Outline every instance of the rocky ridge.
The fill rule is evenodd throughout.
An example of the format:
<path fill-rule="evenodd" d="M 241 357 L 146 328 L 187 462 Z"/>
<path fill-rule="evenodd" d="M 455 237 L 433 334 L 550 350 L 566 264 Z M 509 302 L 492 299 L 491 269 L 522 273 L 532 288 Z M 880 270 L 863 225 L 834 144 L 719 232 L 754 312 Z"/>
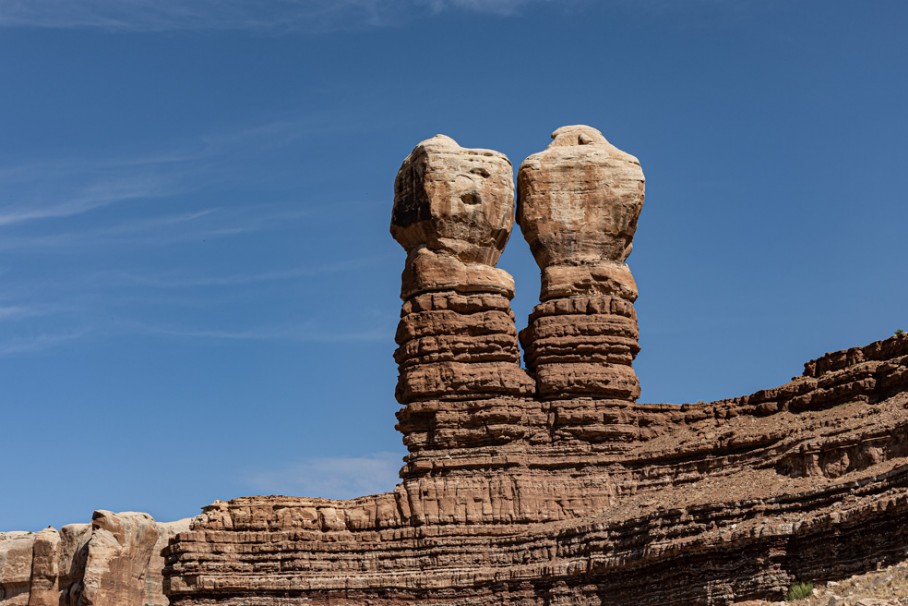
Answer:
<path fill-rule="evenodd" d="M 644 177 L 637 159 L 615 148 L 594 128 L 572 125 L 556 130 L 549 148 L 526 159 L 518 171 L 516 210 L 511 163 L 497 151 L 463 148 L 444 135 L 421 142 L 405 159 L 397 176 L 390 232 L 406 251 L 396 340 L 398 425 L 408 452 L 394 491 L 345 501 L 281 496 L 247 497 L 210 505 L 163 548 L 163 590 L 173 605 L 510 605 L 737 604 L 781 598 L 796 581 L 830 582 L 908 559 L 908 335 L 818 357 L 789 383 L 736 399 L 682 405 L 636 404 L 640 386 L 631 364 L 637 352 L 636 285 L 627 263 L 644 198 Z M 148 550 L 151 534 L 130 513 L 115 521 L 102 514 L 89 540 L 112 575 L 130 580 L 132 589 L 103 583 L 75 564 L 83 538 L 34 537 L 26 550 L 3 549 L 21 536 L 0 537 L 0 578 L 13 601 L 0 596 L 0 605 L 53 603 L 54 582 L 63 605 L 79 577 L 82 604 L 141 604 L 135 579 L 157 579 L 159 540 Z M 512 310 L 513 278 L 496 266 L 514 224 L 515 216 L 542 272 L 540 300 L 519 335 Z"/>
<path fill-rule="evenodd" d="M 402 278 L 403 307 L 397 337 L 399 424 L 408 452 L 399 485 L 390 493 L 343 501 L 289 497 L 251 497 L 213 504 L 166 549 L 165 587 L 174 605 L 416 604 L 461 605 L 724 604 L 783 596 L 795 579 L 834 580 L 908 555 L 908 434 L 908 337 L 899 337 L 809 361 L 803 375 L 782 386 L 737 399 L 681 406 L 636 404 L 639 387 L 631 362 L 638 351 L 634 280 L 625 262 L 643 201 L 644 179 L 637 159 L 614 148 L 595 128 L 567 127 L 555 131 L 550 148 L 525 160 L 518 173 L 517 219 L 543 273 L 541 298 L 520 338 L 526 354 L 526 370 L 520 368 L 513 315 L 509 305 L 514 281 L 495 265 L 514 222 L 508 162 L 498 152 L 465 149 L 441 136 L 420 143 L 404 161 L 396 181 L 391 232 L 408 253 Z"/>

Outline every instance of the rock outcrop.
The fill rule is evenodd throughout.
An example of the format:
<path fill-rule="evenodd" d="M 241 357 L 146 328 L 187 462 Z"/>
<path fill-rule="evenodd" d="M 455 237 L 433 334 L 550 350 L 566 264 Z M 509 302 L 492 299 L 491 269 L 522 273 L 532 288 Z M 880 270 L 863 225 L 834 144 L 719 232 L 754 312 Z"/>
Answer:
<path fill-rule="evenodd" d="M 408 452 L 399 485 L 390 493 L 344 501 L 290 497 L 249 497 L 207 506 L 188 532 L 180 532 L 166 550 L 165 591 L 176 606 L 339 604 L 487 605 L 722 604 L 782 596 L 794 580 L 833 580 L 908 556 L 908 335 L 821 357 L 789 383 L 742 398 L 678 406 L 636 404 L 640 386 L 630 364 L 638 350 L 634 282 L 626 263 L 643 200 L 644 178 L 637 159 L 616 149 L 589 126 L 559 128 L 549 149 L 526 159 L 519 173 L 518 221 L 543 273 L 541 298 L 521 336 L 528 370 L 519 367 L 510 276 L 495 267 L 513 223 L 511 164 L 498 152 L 464 149 L 442 135 L 419 144 L 404 162 L 396 180 L 391 232 L 408 252 L 402 279 L 403 307 L 397 337 L 399 424 Z"/>
<path fill-rule="evenodd" d="M 147 514 L 130 512 L 116 514 L 108 511 L 95 511 L 91 524 L 75 524 L 64 526 L 58 531 L 50 527 L 37 533 L 20 532 L 0 533 L 0 606 L 167 606 L 168 602 L 162 591 L 163 550 L 174 534 L 190 529 L 190 519 L 167 523 L 158 523 Z"/>
<path fill-rule="evenodd" d="M 522 368 L 512 300 L 514 280 L 496 265 L 515 221 L 512 164 L 500 152 L 463 148 L 444 135 L 421 142 L 405 160 L 396 179 L 391 232 L 407 253 L 402 280 L 402 311 L 396 337 L 398 424 L 408 452 L 394 491 L 345 501 L 283 496 L 246 497 L 208 505 L 198 518 L 171 526 L 157 524 L 146 515 L 97 512 L 90 526 L 0 535 L 0 605 L 123 606 L 170 603 L 176 606 L 416 605 L 461 606 L 723 605 L 782 598 L 795 581 L 825 582 L 908 559 L 908 334 L 820 357 L 789 383 L 741 398 L 685 405 L 638 404 L 639 383 L 631 364 L 640 347 L 634 303 L 638 291 L 626 262 L 643 202 L 644 180 L 640 164 L 588 126 L 557 129 L 547 150 L 528 157 L 519 170 L 517 220 L 543 274 L 540 298 L 520 336 L 527 369 Z"/>

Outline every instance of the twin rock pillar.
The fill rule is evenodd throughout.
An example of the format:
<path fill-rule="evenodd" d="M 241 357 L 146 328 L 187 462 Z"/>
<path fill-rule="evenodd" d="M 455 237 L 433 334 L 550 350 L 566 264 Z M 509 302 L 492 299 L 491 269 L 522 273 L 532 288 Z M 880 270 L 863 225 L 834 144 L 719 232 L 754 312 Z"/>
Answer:
<path fill-rule="evenodd" d="M 644 181 L 638 160 L 610 145 L 598 131 L 589 127 L 564 127 L 555 132 L 549 149 L 529 157 L 520 167 L 517 220 L 542 271 L 541 297 L 520 337 L 526 356 L 526 370 L 521 368 L 517 334 L 510 302 L 515 290 L 512 277 L 496 266 L 514 223 L 513 167 L 504 155 L 490 150 L 462 148 L 450 138 L 440 135 L 419 144 L 404 161 L 396 178 L 391 233 L 407 252 L 401 295 L 404 302 L 397 334 L 399 375 L 396 398 L 405 406 L 397 415 L 410 454 L 406 476 L 449 465 L 460 456 L 475 457 L 484 446 L 501 455 L 502 447 L 550 442 L 570 413 L 545 402 L 588 400 L 634 401 L 641 391 L 631 363 L 639 348 L 634 302 L 638 291 L 626 263 L 643 200 Z M 591 426 L 588 410 L 577 425 Z"/>
<path fill-rule="evenodd" d="M 513 168 L 506 156 L 490 150 L 461 148 L 453 139 L 440 135 L 419 143 L 403 163 L 396 178 L 391 233 L 407 252 L 401 294 L 404 303 L 396 336 L 399 377 L 396 393 L 399 402 L 407 406 L 398 413 L 399 428 L 410 451 L 410 473 L 425 472 L 433 459 L 448 460 L 456 451 L 513 441 L 525 419 L 513 418 L 514 402 L 533 397 L 536 386 L 520 365 L 520 354 L 510 301 L 514 293 L 513 277 L 496 266 L 514 224 Z"/>
<path fill-rule="evenodd" d="M 527 366 L 536 376 L 540 400 L 555 400 L 587 397 L 636 401 L 641 389 L 631 364 L 639 350 L 637 321 L 633 303 L 637 297 L 636 283 L 626 263 L 644 199 L 644 177 L 638 160 L 608 143 L 598 130 L 577 125 L 556 130 L 549 148 L 526 159 L 520 168 L 518 178 L 518 222 L 542 272 L 540 302 L 531 313 L 528 327 L 521 333 L 521 343 L 525 349 Z"/>

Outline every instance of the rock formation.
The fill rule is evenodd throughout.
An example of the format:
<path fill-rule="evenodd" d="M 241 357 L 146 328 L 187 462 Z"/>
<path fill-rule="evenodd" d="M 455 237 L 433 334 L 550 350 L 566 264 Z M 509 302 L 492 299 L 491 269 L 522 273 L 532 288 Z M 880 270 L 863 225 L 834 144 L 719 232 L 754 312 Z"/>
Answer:
<path fill-rule="evenodd" d="M 168 606 L 162 588 L 163 550 L 175 533 L 190 529 L 190 519 L 169 523 L 157 523 L 148 514 L 128 512 L 116 514 L 108 511 L 95 511 L 91 524 L 73 524 L 62 527 L 59 532 L 52 528 L 35 533 L 20 532 L 0 533 L 0 606 Z"/>
<path fill-rule="evenodd" d="M 164 547 L 163 590 L 174 606 L 398 605 L 515 606 L 725 604 L 782 596 L 794 581 L 822 582 L 908 559 L 908 334 L 807 362 L 804 373 L 787 384 L 736 399 L 677 406 L 638 404 L 639 384 L 631 365 L 638 350 L 634 281 L 626 262 L 643 202 L 644 179 L 638 160 L 610 145 L 596 129 L 576 125 L 557 130 L 547 150 L 529 157 L 519 170 L 517 220 L 543 273 L 541 296 L 521 336 L 527 370 L 521 369 L 510 275 L 495 267 L 514 222 L 512 167 L 500 152 L 463 148 L 443 135 L 421 142 L 404 161 L 396 179 L 391 232 L 407 253 L 400 291 L 403 303 L 396 339 L 398 425 L 408 452 L 394 491 L 345 501 L 264 495 L 215 502 Z M 137 604 L 142 569 L 161 565 L 153 557 L 166 539 L 149 531 L 147 519 L 101 513 L 89 531 L 61 531 L 58 542 L 15 534 L 0 537 L 0 571 L 6 604 L 30 604 L 25 595 L 51 595 L 55 581 L 63 603 Z M 125 584 L 104 585 L 104 569 Z M 152 572 L 145 572 L 145 596 L 152 594 Z"/>
<path fill-rule="evenodd" d="M 511 164 L 500 152 L 464 149 L 451 139 L 440 135 L 419 144 L 405 160 L 396 179 L 391 232 L 407 252 L 401 292 L 404 303 L 396 338 L 399 347 L 395 355 L 400 368 L 397 397 L 402 404 L 429 401 L 525 396 L 532 393 L 532 384 L 521 367 L 513 315 L 508 304 L 515 291 L 512 277 L 495 267 L 513 226 L 514 202 Z"/>
<path fill-rule="evenodd" d="M 496 264 L 512 225 L 512 187 L 508 160 L 494 151 L 464 149 L 442 135 L 421 143 L 406 157 L 396 180 L 391 232 L 407 251 L 402 290 L 403 307 L 397 337 L 399 425 L 409 452 L 394 492 L 346 501 L 288 497 L 251 497 L 213 504 L 166 549 L 165 587 L 174 605 L 419 604 L 459 605 L 726 604 L 747 599 L 782 596 L 793 580 L 834 578 L 907 556 L 908 538 L 908 337 L 898 337 L 810 362 L 804 374 L 786 385 L 729 401 L 681 406 L 635 404 L 640 388 L 630 364 L 638 350 L 634 281 L 625 263 L 643 201 L 643 176 L 638 162 L 587 126 L 556 130 L 550 148 L 527 159 L 519 171 L 518 221 L 543 273 L 541 299 L 521 337 L 529 373 L 519 368 L 513 315 L 508 306 L 514 283 Z"/>
<path fill-rule="evenodd" d="M 639 383 L 631 365 L 639 350 L 637 322 L 633 304 L 637 297 L 637 287 L 626 262 L 644 200 L 644 177 L 638 160 L 608 143 L 599 131 L 582 125 L 558 128 L 548 149 L 526 159 L 519 170 L 518 222 L 542 273 L 540 303 L 533 311 L 528 327 L 520 334 L 528 367 L 535 375 L 541 400 L 571 400 L 578 397 L 635 401 L 640 393 Z"/>

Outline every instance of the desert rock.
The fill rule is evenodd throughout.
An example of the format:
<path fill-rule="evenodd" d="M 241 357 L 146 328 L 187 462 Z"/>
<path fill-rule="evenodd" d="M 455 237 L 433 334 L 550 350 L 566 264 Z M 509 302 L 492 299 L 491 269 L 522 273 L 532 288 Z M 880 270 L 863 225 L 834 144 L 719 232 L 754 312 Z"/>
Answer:
<path fill-rule="evenodd" d="M 0 606 L 45 603 L 56 582 L 62 606 L 163 606 L 165 598 L 174 606 L 429 606 L 751 605 L 782 600 L 793 583 L 810 580 L 816 586 L 908 560 L 908 334 L 819 357 L 788 383 L 738 398 L 691 405 L 638 404 L 639 385 L 631 363 L 639 350 L 635 301 L 638 292 L 627 259 L 643 202 L 644 178 L 638 162 L 588 126 L 558 128 L 548 149 L 525 160 L 519 172 L 519 223 L 542 272 L 542 293 L 521 336 L 527 369 L 522 370 L 512 300 L 514 279 L 496 266 L 513 224 L 514 202 L 510 163 L 500 152 L 463 148 L 443 135 L 421 142 L 403 162 L 395 184 L 391 231 L 407 253 L 401 281 L 402 309 L 396 336 L 398 425 L 408 452 L 394 491 L 343 501 L 313 497 L 253 496 L 208 504 L 196 519 L 166 526 L 144 514 L 97 511 L 90 526 L 0 535 Z M 838 600 L 849 586 L 843 582 L 809 600 Z M 871 598 L 867 593 L 849 592 L 846 605 Z"/>
<path fill-rule="evenodd" d="M 528 369 L 536 378 L 539 397 L 545 400 L 563 400 L 578 397 L 604 398 L 633 401 L 640 395 L 639 383 L 631 365 L 639 350 L 637 320 L 633 304 L 637 297 L 637 286 L 625 261 L 630 252 L 644 198 L 644 175 L 637 159 L 611 145 L 598 130 L 585 126 L 566 126 L 555 131 L 548 149 L 527 158 L 519 168 L 518 221 L 542 273 L 541 302 L 531 314 L 528 327 L 520 334 Z"/>
<path fill-rule="evenodd" d="M 95 512 L 91 524 L 73 524 L 62 527 L 59 532 L 50 527 L 37 533 L 24 532 L 0 533 L 0 606 L 167 606 L 169 602 L 163 593 L 163 551 L 175 533 L 189 529 L 190 519 L 167 523 L 156 523 L 148 514 L 128 512 L 117 514 L 104 510 Z"/>
<path fill-rule="evenodd" d="M 449 457 L 451 449 L 470 446 L 520 429 L 501 428 L 497 431 L 486 426 L 472 430 L 462 414 L 449 414 L 472 403 L 480 407 L 495 406 L 484 400 L 509 401 L 533 394 L 533 382 L 520 365 L 520 353 L 510 300 L 515 291 L 512 277 L 495 267 L 514 224 L 514 195 L 511 164 L 502 153 L 480 149 L 465 149 L 449 138 L 441 135 L 418 144 L 403 162 L 395 182 L 391 232 L 407 252 L 400 296 L 404 301 L 396 337 L 399 372 L 397 400 L 406 406 L 398 415 L 410 454 L 406 473 L 418 475 L 430 467 L 434 459 Z"/>
<path fill-rule="evenodd" d="M 626 262 L 643 200 L 643 175 L 638 162 L 588 126 L 559 128 L 549 149 L 524 161 L 519 180 L 519 222 L 543 273 L 541 298 L 522 337 L 532 381 L 520 367 L 510 302 L 514 282 L 495 266 L 511 222 L 495 220 L 511 203 L 506 160 L 496 152 L 463 149 L 444 136 L 421 143 L 405 161 L 396 183 L 392 232 L 408 253 L 402 278 L 403 305 L 397 335 L 399 426 L 408 450 L 399 485 L 390 493 L 343 501 L 298 497 L 249 497 L 214 503 L 165 549 L 165 588 L 175 606 L 315 604 L 489 606 L 729 604 L 781 598 L 797 579 L 832 580 L 905 558 L 908 533 L 908 335 L 814 359 L 792 382 L 740 398 L 679 406 L 635 404 L 639 386 L 631 364 L 637 351 L 636 286 Z"/>

